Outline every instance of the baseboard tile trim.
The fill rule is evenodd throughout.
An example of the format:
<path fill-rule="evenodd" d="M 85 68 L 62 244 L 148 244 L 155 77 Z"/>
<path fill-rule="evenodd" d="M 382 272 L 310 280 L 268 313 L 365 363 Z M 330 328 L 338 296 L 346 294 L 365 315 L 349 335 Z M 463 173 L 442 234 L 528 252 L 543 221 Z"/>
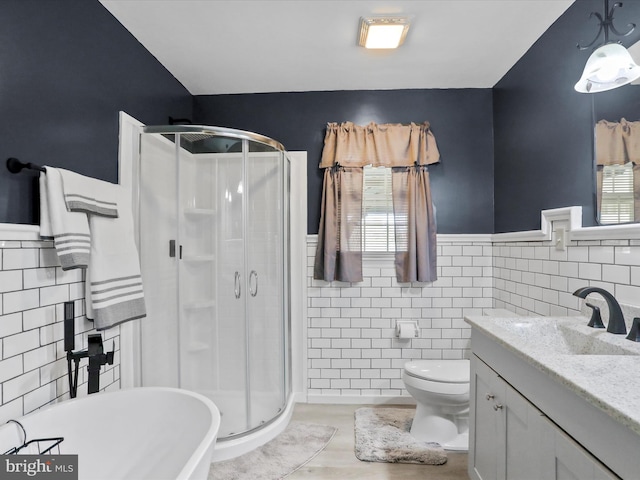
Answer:
<path fill-rule="evenodd" d="M 409 396 L 370 396 L 348 395 L 343 396 L 339 395 L 307 395 L 307 403 L 314 404 L 347 404 L 351 405 L 356 404 L 379 405 L 415 405 L 415 400 Z"/>

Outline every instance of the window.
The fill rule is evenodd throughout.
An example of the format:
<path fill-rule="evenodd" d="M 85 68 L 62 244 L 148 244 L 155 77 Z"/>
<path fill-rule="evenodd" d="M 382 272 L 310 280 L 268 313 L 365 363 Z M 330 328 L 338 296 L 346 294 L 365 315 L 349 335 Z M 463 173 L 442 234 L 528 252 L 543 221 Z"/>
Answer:
<path fill-rule="evenodd" d="M 603 167 L 603 172 L 602 191 L 600 213 L 600 224 L 612 224 L 630 222 L 634 222 L 634 193 L 633 164 L 630 162 L 623 165 L 607 165 Z"/>
<path fill-rule="evenodd" d="M 395 252 L 395 239 L 394 216 L 392 196 L 392 168 L 376 167 L 364 166 L 362 209 L 363 252 Z"/>

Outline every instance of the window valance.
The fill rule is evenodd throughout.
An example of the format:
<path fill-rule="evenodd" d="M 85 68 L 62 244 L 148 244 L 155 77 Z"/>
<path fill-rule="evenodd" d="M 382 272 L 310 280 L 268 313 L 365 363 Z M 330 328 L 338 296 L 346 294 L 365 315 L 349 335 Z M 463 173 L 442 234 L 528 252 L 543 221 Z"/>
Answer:
<path fill-rule="evenodd" d="M 398 124 L 379 124 L 371 123 L 365 126 L 360 126 L 350 122 L 328 123 L 327 125 L 320 168 L 328 168 L 338 164 L 344 167 L 362 167 L 370 164 L 374 166 L 395 167 L 418 165 L 427 165 L 439 162 L 440 157 L 435 138 L 430 129 L 429 121 L 419 125 L 412 122 L 408 125 Z"/>
<path fill-rule="evenodd" d="M 597 122 L 595 129 L 595 141 L 596 163 L 601 166 L 612 165 L 621 165 L 630 162 L 636 164 L 640 164 L 640 122 L 636 121 L 628 121 L 623 118 L 618 122 L 611 122 L 604 120 Z"/>

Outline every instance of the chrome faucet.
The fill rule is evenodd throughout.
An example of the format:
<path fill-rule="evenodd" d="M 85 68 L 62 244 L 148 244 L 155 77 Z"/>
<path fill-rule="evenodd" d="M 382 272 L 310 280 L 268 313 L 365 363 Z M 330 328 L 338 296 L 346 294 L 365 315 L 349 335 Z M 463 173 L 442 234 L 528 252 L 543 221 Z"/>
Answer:
<path fill-rule="evenodd" d="M 599 293 L 606 301 L 609 312 L 609 316 L 607 328 L 607 332 L 618 334 L 626 334 L 627 332 L 625 320 L 620 306 L 614 296 L 604 289 L 597 287 L 581 287 L 572 294 L 578 297 L 584 299 L 591 293 Z"/>

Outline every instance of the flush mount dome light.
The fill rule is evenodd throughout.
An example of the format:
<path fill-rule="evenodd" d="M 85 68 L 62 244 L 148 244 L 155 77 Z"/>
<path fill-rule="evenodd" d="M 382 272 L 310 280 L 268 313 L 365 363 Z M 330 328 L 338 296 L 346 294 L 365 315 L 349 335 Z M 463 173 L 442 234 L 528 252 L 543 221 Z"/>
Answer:
<path fill-rule="evenodd" d="M 361 17 L 360 22 L 358 45 L 371 49 L 391 49 L 399 47 L 405 40 L 410 24 L 410 17 L 404 16 L 377 16 L 372 17 Z"/>
<path fill-rule="evenodd" d="M 640 78 L 640 68 L 635 62 L 625 47 L 616 43 L 611 43 L 599 47 L 589 58 L 587 62 L 583 73 L 580 79 L 575 86 L 575 90 L 582 93 L 595 93 L 610 90 L 627 84 L 639 78 Z"/>
<path fill-rule="evenodd" d="M 617 36 L 627 36 L 634 31 L 635 27 L 633 23 L 628 23 L 629 30 L 625 33 L 620 32 L 613 26 L 613 14 L 615 9 L 622 6 L 622 2 L 615 2 L 613 7 L 609 10 L 609 0 L 604 0 L 604 19 L 597 11 L 590 14 L 599 20 L 599 29 L 597 35 L 591 43 L 585 46 L 577 45 L 579 49 L 584 50 L 594 46 L 602 33 L 604 33 L 604 43 L 595 50 L 588 59 L 581 77 L 574 87 L 576 91 L 583 93 L 595 93 L 610 90 L 628 84 L 640 77 L 640 69 L 624 46 L 618 43 L 609 43 L 609 29 Z"/>

